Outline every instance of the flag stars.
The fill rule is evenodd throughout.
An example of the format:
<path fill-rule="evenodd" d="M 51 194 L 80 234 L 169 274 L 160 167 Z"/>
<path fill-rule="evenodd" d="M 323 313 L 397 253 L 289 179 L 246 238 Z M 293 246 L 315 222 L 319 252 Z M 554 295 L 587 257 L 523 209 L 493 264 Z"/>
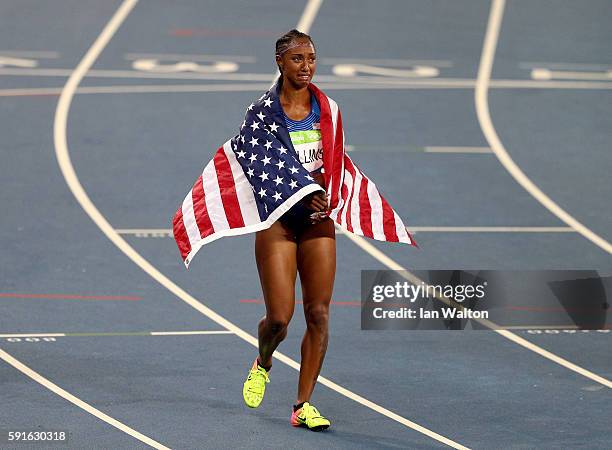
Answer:
<path fill-rule="evenodd" d="M 257 116 L 263 123 L 265 116 L 266 118 L 265 113 L 264 115 L 262 111 L 260 111 L 258 115 L 257 113 Z"/>
<path fill-rule="evenodd" d="M 291 174 L 294 174 L 298 172 L 299 171 L 298 168 L 294 167 L 292 167 L 289 169 L 291 172 Z"/>
<path fill-rule="evenodd" d="M 261 172 L 263 173 L 257 176 L 260 178 L 261 178 L 262 182 L 266 180 L 268 180 L 268 173 L 267 173 L 264 171 Z"/>
<path fill-rule="evenodd" d="M 250 176 L 248 177 L 253 177 L 254 175 L 254 170 L 253 168 L 249 168 L 247 171 L 247 174 Z"/>
<path fill-rule="evenodd" d="M 297 181 L 293 180 L 289 183 L 289 186 L 293 189 L 295 189 L 297 186 Z"/>
<path fill-rule="evenodd" d="M 270 107 L 271 106 L 273 102 L 268 98 L 264 100 L 264 103 L 266 107 Z"/>
<path fill-rule="evenodd" d="M 246 119 L 245 119 L 242 124 L 240 128 L 242 130 L 246 125 Z"/>
<path fill-rule="evenodd" d="M 270 163 L 271 159 L 270 157 L 266 156 L 265 156 L 262 161 L 264 166 L 264 167 L 268 164 Z"/>
<path fill-rule="evenodd" d="M 247 109 L 247 111 L 251 111 L 255 105 L 252 103 L 251 103 Z"/>
<path fill-rule="evenodd" d="M 266 143 L 263 145 L 267 148 L 266 149 L 270 150 L 270 149 L 272 146 L 272 142 L 271 142 L 267 140 L 266 139 Z"/>
<path fill-rule="evenodd" d="M 306 175 L 305 178 L 311 181 L 315 181 L 314 180 L 310 175 Z"/>
<path fill-rule="evenodd" d="M 255 121 L 253 121 L 253 123 L 248 127 L 251 127 L 254 132 L 255 129 L 259 129 L 259 122 Z"/>
<path fill-rule="evenodd" d="M 278 160 L 280 161 L 276 164 L 275 164 L 278 168 L 280 170 L 284 168 L 284 166 L 285 162 L 281 160 Z"/>
<path fill-rule="evenodd" d="M 258 139 L 254 137 L 253 137 L 249 143 L 254 147 L 257 145 L 259 145 L 258 143 Z"/>
<path fill-rule="evenodd" d="M 240 158 L 246 158 L 246 152 L 242 150 L 241 150 L 237 152 L 237 157 Z"/>
<path fill-rule="evenodd" d="M 272 132 L 276 132 L 279 126 L 274 122 L 269 126 Z"/>
<path fill-rule="evenodd" d="M 280 193 L 279 192 L 275 192 L 275 194 L 273 196 L 275 200 L 276 201 L 280 201 L 282 197 Z"/>
<path fill-rule="evenodd" d="M 266 196 L 267 196 L 266 191 L 263 187 L 262 187 L 258 193 L 260 196 L 260 198 L 262 198 Z"/>
<path fill-rule="evenodd" d="M 280 154 L 285 154 L 287 151 L 287 149 L 283 146 L 281 144 L 281 147 L 279 149 Z"/>
<path fill-rule="evenodd" d="M 250 157 L 249 158 L 250 162 L 252 163 L 256 161 L 257 161 L 257 157 L 255 153 L 251 153 Z"/>
<path fill-rule="evenodd" d="M 245 143 L 245 139 L 244 135 L 240 135 L 240 139 L 243 144 Z"/>
<path fill-rule="evenodd" d="M 276 179 L 272 180 L 276 183 L 277 187 L 278 185 L 283 183 L 283 178 L 277 175 Z"/>

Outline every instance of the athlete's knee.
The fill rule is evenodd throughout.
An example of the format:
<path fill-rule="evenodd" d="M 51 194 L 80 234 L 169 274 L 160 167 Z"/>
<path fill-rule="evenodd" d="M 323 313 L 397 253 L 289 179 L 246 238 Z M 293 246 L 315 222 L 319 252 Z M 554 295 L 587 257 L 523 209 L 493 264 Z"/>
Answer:
<path fill-rule="evenodd" d="M 327 329 L 329 318 L 329 305 L 326 303 L 318 303 L 314 304 L 309 304 L 305 305 L 304 309 L 306 322 L 308 327 L 317 329 L 323 331 Z"/>
<path fill-rule="evenodd" d="M 285 336 L 287 332 L 288 325 L 291 317 L 281 316 L 272 316 L 267 318 L 266 322 L 269 330 L 273 334 L 277 336 Z"/>

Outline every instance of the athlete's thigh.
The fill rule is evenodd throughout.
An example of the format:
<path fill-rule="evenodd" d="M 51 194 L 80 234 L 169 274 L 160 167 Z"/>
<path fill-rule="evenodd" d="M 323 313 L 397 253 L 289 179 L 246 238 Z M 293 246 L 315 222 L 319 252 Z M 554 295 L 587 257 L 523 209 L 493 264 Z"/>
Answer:
<path fill-rule="evenodd" d="M 305 307 L 314 302 L 328 304 L 331 299 L 335 275 L 336 263 L 336 249 L 334 225 L 330 218 L 324 221 L 308 227 L 298 238 L 297 260 Z"/>
<path fill-rule="evenodd" d="M 296 253 L 297 247 L 294 236 L 290 232 L 282 223 L 277 221 L 270 228 L 256 233 L 255 244 L 255 253 L 257 266 L 265 302 L 267 315 L 271 320 L 289 321 L 293 313 L 295 301 L 295 285 L 297 269 Z"/>

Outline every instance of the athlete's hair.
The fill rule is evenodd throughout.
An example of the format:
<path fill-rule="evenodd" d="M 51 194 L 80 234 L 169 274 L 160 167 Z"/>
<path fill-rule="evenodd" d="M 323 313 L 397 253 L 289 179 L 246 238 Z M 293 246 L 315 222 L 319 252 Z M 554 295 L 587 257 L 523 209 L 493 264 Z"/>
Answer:
<path fill-rule="evenodd" d="M 279 38 L 276 42 L 276 56 L 282 56 L 291 46 L 291 44 L 294 40 L 302 38 L 307 38 L 310 42 L 315 50 L 316 51 L 315 45 L 312 39 L 308 34 L 301 32 L 296 29 L 292 29 Z M 278 68 L 282 75 L 282 72 L 279 65 Z"/>

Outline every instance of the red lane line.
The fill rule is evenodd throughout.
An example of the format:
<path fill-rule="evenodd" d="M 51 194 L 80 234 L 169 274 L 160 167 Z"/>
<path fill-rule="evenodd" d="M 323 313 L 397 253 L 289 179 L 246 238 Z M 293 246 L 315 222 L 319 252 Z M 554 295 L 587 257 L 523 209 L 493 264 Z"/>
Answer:
<path fill-rule="evenodd" d="M 343 306 L 361 306 L 361 303 L 357 301 L 333 301 L 332 299 L 331 303 L 332 305 Z M 243 303 L 247 303 L 264 304 L 264 301 L 260 299 L 241 299 L 240 302 Z M 296 300 L 297 305 L 298 304 L 302 304 L 304 302 L 301 300 Z"/>
<path fill-rule="evenodd" d="M 143 300 L 143 297 L 133 296 L 89 296 L 77 295 L 55 294 L 28 294 L 6 293 L 0 293 L 0 298 L 16 298 L 39 299 L 59 299 L 82 300 L 117 300 L 134 301 Z"/>

